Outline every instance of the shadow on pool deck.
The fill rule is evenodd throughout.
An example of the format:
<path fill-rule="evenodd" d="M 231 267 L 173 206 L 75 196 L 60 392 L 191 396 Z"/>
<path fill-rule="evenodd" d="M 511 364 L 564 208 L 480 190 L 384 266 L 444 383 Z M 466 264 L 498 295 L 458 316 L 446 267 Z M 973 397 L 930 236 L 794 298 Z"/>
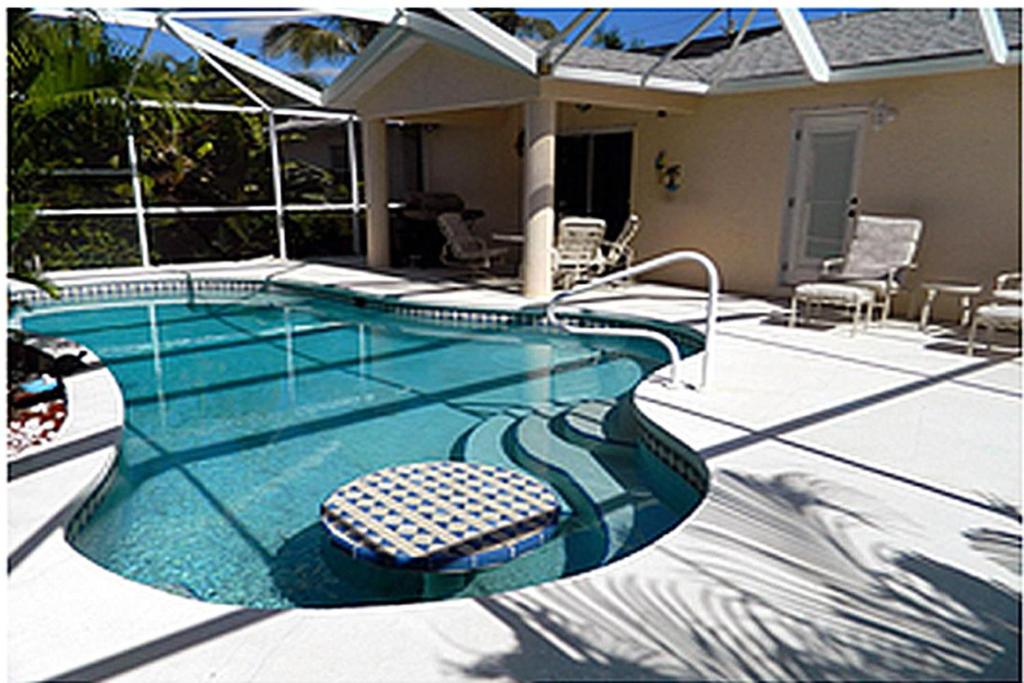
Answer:
<path fill-rule="evenodd" d="M 674 567 L 672 581 L 653 581 L 621 572 L 590 582 L 578 582 L 528 595 L 516 594 L 479 599 L 479 604 L 513 631 L 519 646 L 511 652 L 482 656 L 469 667 L 447 662 L 454 676 L 507 677 L 517 680 L 554 679 L 776 679 L 805 680 L 920 679 L 1019 680 L 1020 594 L 999 583 L 982 580 L 940 560 L 880 543 L 854 544 L 851 538 L 866 532 L 877 540 L 898 519 L 875 513 L 877 503 L 864 494 L 794 472 L 768 477 L 751 477 L 720 470 L 715 494 L 685 536 L 656 550 Z"/>

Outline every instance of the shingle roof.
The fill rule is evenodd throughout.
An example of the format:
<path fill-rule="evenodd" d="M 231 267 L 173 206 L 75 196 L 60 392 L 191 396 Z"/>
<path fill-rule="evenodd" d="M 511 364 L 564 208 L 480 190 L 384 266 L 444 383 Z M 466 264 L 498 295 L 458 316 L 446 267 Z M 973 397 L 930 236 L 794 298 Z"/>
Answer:
<path fill-rule="evenodd" d="M 978 13 L 971 10 L 955 12 L 948 9 L 907 10 L 882 10 L 836 16 L 809 24 L 831 68 L 838 70 L 863 66 L 918 61 L 983 52 L 983 41 Z M 787 34 L 778 32 L 743 43 L 739 47 L 722 80 L 742 80 L 803 73 L 803 65 Z M 564 66 L 641 74 L 660 60 L 657 56 L 596 48 L 577 47 L 561 62 Z M 657 76 L 668 78 L 711 80 L 726 57 L 725 51 L 709 56 L 674 60 L 658 69 Z M 1021 46 L 1021 10 L 1000 10 L 999 14 L 1008 46 L 1019 50 Z M 529 41 L 534 47 L 540 43 Z"/>

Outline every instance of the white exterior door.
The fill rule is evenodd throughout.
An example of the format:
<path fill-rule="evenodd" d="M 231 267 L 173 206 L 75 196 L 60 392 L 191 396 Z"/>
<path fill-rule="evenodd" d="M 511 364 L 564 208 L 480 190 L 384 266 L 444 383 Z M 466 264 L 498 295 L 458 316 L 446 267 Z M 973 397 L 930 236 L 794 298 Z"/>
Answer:
<path fill-rule="evenodd" d="M 858 207 L 857 184 L 863 136 L 867 118 L 865 112 L 840 112 L 805 112 L 797 115 L 793 135 L 793 150 L 790 173 L 790 188 L 787 199 L 787 243 L 782 260 L 782 279 L 786 284 L 816 278 L 823 258 L 843 255 Z"/>

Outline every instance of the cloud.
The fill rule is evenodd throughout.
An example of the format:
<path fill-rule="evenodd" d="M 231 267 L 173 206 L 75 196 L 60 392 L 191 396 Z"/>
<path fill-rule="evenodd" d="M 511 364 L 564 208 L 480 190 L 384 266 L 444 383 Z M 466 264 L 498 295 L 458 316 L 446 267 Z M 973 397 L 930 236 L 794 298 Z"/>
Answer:
<path fill-rule="evenodd" d="M 273 26 L 284 21 L 280 19 L 254 19 L 252 20 L 232 20 L 220 28 L 217 33 L 225 37 L 237 37 L 240 41 L 253 40 L 261 40 L 266 31 Z"/>

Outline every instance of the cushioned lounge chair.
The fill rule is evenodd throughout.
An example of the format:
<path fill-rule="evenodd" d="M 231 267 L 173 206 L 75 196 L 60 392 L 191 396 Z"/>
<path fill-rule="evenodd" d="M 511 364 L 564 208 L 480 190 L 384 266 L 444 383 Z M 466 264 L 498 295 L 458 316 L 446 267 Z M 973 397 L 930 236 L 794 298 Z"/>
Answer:
<path fill-rule="evenodd" d="M 880 320 L 886 321 L 891 311 L 892 297 L 900 291 L 905 273 L 916 266 L 914 260 L 923 227 L 922 221 L 915 218 L 892 217 L 862 214 L 857 218 L 852 239 L 844 256 L 824 259 L 819 282 L 798 284 L 791 301 L 790 324 L 795 320 L 798 304 L 802 302 L 808 305 L 840 305 L 851 309 L 857 322 L 865 298 L 857 291 L 870 293 L 866 322 L 871 320 L 871 308 L 880 308 Z"/>
<path fill-rule="evenodd" d="M 874 294 L 874 306 L 881 309 L 880 321 L 885 322 L 890 315 L 892 298 L 899 292 L 906 272 L 916 267 L 915 258 L 923 227 L 921 219 L 909 217 L 894 217 L 860 214 L 856 220 L 853 237 L 844 256 L 826 259 L 822 263 L 822 280 L 858 286 L 871 290 Z"/>
<path fill-rule="evenodd" d="M 440 259 L 444 265 L 467 267 L 475 269 L 489 269 L 495 261 L 506 255 L 510 250 L 505 247 L 490 247 L 481 239 L 472 233 L 462 215 L 454 212 L 447 212 L 439 215 L 437 219 L 438 226 L 446 241 L 442 248 Z"/>

